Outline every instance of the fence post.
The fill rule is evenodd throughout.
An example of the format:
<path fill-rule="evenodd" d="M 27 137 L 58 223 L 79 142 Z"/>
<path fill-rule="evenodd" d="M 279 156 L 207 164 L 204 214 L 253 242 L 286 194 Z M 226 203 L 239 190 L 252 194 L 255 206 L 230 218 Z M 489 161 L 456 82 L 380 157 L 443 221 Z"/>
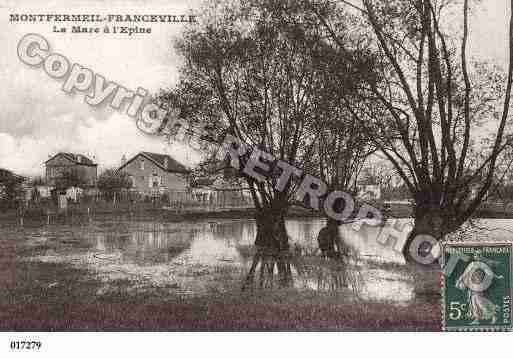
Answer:
<path fill-rule="evenodd" d="M 24 225 L 24 213 L 23 204 L 20 202 L 18 202 L 17 210 L 17 214 L 19 218 L 20 227 Z"/>

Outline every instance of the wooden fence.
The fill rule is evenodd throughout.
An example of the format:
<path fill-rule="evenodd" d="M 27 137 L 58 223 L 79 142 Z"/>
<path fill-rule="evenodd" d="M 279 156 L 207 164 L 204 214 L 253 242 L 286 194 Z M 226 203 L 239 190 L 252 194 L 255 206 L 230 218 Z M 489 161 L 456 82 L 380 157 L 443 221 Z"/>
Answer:
<path fill-rule="evenodd" d="M 214 189 L 210 190 L 170 191 L 168 192 L 169 200 L 169 205 L 164 207 L 167 209 L 179 212 L 184 211 L 204 211 L 208 212 L 213 211 L 220 211 L 240 209 L 248 209 L 253 208 L 253 203 L 248 191 L 231 189 L 226 190 Z"/>

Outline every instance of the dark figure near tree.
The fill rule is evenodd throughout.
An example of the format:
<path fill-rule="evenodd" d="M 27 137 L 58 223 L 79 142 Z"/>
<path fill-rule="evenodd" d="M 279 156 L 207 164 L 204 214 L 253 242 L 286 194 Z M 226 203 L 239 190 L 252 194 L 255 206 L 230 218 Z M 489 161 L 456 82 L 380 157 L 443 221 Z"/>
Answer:
<path fill-rule="evenodd" d="M 325 226 L 319 232 L 317 240 L 318 242 L 319 248 L 323 257 L 332 258 L 341 258 L 347 255 L 348 253 L 347 249 L 342 242 L 338 229 L 338 222 L 329 218 Z"/>

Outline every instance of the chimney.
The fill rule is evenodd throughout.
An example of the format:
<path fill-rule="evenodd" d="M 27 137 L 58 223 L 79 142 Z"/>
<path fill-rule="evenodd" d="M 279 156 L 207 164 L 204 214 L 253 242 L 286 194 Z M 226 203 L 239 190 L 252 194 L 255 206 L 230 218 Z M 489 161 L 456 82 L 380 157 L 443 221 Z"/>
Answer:
<path fill-rule="evenodd" d="M 127 162 L 127 158 L 126 157 L 124 153 L 121 159 L 121 165 L 123 165 Z"/>
<path fill-rule="evenodd" d="M 82 157 L 79 155 L 77 155 L 77 162 L 80 163 L 82 162 Z"/>
<path fill-rule="evenodd" d="M 169 169 L 169 161 L 167 157 L 166 157 L 164 161 L 164 167 L 167 169 Z"/>

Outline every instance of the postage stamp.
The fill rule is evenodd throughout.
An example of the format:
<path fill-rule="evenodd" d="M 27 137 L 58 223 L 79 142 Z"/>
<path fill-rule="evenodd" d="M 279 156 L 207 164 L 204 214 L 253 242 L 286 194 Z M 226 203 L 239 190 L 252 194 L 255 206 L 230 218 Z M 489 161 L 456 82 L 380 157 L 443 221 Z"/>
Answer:
<path fill-rule="evenodd" d="M 442 301 L 442 322 L 443 330 L 450 331 L 511 330 L 512 326 L 511 316 L 512 278 L 512 243 L 451 243 L 445 245 L 443 251 Z"/>

